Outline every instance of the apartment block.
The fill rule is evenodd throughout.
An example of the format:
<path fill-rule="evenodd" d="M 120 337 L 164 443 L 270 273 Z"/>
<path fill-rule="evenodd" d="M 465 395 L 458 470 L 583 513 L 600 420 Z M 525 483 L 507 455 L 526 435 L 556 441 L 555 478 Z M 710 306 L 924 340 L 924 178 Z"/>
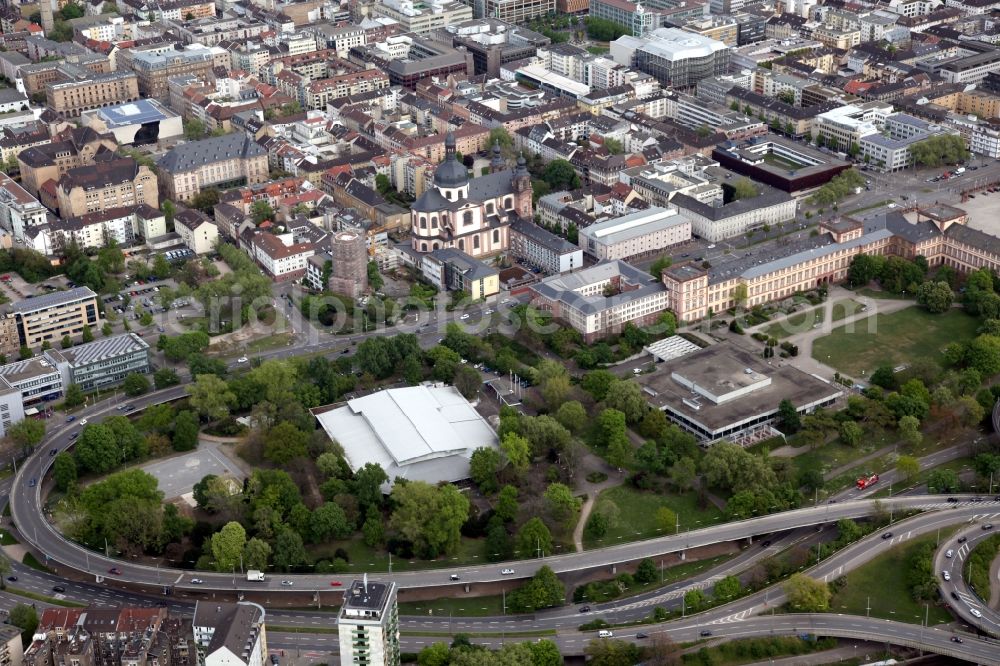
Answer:
<path fill-rule="evenodd" d="M 364 664 L 368 666 L 397 666 L 400 662 L 399 625 L 395 583 L 370 581 L 366 577 L 362 580 L 354 580 L 346 591 L 337 621 L 341 662 L 345 664 Z"/>
<path fill-rule="evenodd" d="M 261 232 L 254 235 L 251 241 L 254 259 L 260 265 L 264 272 L 274 280 L 279 282 L 302 278 L 306 273 L 308 259 L 315 253 L 315 246 L 311 243 L 295 242 L 292 234 L 284 234 L 280 236 L 265 232 Z"/>
<path fill-rule="evenodd" d="M 266 666 L 268 654 L 265 619 L 266 611 L 261 605 L 249 602 L 230 603 L 211 601 L 197 601 L 192 624 L 194 642 L 197 648 L 200 663 L 206 666 Z"/>
<path fill-rule="evenodd" d="M 130 158 L 123 158 L 94 164 L 93 166 L 70 169 L 59 181 L 56 187 L 59 214 L 63 217 L 80 216 L 115 208 L 133 207 L 144 204 L 154 208 L 159 208 L 157 176 L 147 167 Z"/>
<path fill-rule="evenodd" d="M 473 10 L 470 6 L 451 0 L 434 0 L 424 3 L 419 3 L 412 0 L 383 0 L 372 5 L 373 16 L 389 18 L 399 23 L 403 32 L 423 35 L 452 24 L 473 19 Z"/>
<path fill-rule="evenodd" d="M 83 111 L 139 100 L 138 78 L 131 72 L 113 72 L 108 74 L 93 74 L 84 79 L 63 81 L 46 85 L 46 103 L 52 110 L 72 118 L 79 117 Z"/>
<path fill-rule="evenodd" d="M 218 227 L 215 222 L 199 211 L 194 209 L 184 209 L 176 214 L 174 218 L 175 224 L 175 232 L 179 235 L 186 246 L 197 255 L 202 255 L 214 251 L 218 240 Z"/>
<path fill-rule="evenodd" d="M 79 287 L 65 291 L 59 291 L 20 301 L 11 305 L 10 310 L 16 319 L 21 344 L 31 347 L 38 345 L 45 341 L 52 343 L 59 341 L 65 336 L 75 337 L 81 334 L 85 326 L 95 329 L 100 323 L 97 295 L 88 287 Z"/>
<path fill-rule="evenodd" d="M 517 259 L 541 270 L 548 274 L 558 274 L 572 271 L 583 267 L 583 250 L 565 239 L 550 232 L 529 220 L 517 219 L 510 226 L 510 253 Z"/>
<path fill-rule="evenodd" d="M 47 211 L 37 199 L 6 174 L 0 173 L 0 228 L 10 234 L 16 244 L 23 246 L 29 244 L 26 240 L 28 230 L 45 225 L 47 221 Z"/>
<path fill-rule="evenodd" d="M 214 80 L 213 68 L 217 65 L 228 66 L 230 61 L 228 52 L 218 47 L 206 47 L 199 44 L 190 44 L 178 51 L 172 43 L 167 47 L 144 50 L 130 49 L 122 51 L 118 56 L 119 70 L 130 70 L 137 75 L 139 92 L 143 98 L 152 98 L 162 103 L 169 102 L 168 78 L 182 74 L 192 74 L 207 80 Z"/>

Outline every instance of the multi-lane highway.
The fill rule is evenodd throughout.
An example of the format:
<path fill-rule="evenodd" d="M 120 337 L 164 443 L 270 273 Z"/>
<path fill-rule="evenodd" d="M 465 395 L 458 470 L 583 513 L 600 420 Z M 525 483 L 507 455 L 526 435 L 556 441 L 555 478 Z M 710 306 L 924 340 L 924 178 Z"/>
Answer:
<path fill-rule="evenodd" d="M 980 543 L 994 534 L 993 529 L 982 529 L 994 523 L 984 520 L 962 530 L 941 544 L 935 554 L 934 563 L 934 572 L 938 579 L 941 596 L 950 606 L 956 615 L 970 626 L 974 627 L 995 637 L 1000 637 L 1000 613 L 988 606 L 970 587 L 964 577 L 965 565 L 972 550 Z M 946 571 L 950 580 L 943 580 Z M 993 585 L 999 584 L 994 580 Z"/>

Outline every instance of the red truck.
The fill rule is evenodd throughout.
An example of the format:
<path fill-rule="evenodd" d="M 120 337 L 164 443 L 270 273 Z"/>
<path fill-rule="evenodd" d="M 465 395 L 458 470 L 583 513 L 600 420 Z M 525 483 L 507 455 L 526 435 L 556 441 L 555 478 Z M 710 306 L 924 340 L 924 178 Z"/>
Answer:
<path fill-rule="evenodd" d="M 878 482 L 879 478 L 879 474 L 871 474 L 871 475 L 862 477 L 856 480 L 856 484 L 857 488 L 862 490 L 867 488 L 873 485 Z"/>

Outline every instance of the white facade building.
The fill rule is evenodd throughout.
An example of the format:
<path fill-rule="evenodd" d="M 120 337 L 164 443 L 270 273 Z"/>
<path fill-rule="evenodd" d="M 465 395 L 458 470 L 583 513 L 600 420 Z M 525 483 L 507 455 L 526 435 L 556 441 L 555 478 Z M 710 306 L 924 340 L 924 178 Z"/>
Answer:
<path fill-rule="evenodd" d="M 199 654 L 199 662 L 205 666 L 269 666 L 265 623 L 266 609 L 255 603 L 247 602 L 231 603 L 211 601 L 198 601 L 192 622 L 193 635 Z"/>
<path fill-rule="evenodd" d="M 395 583 L 368 581 L 367 574 L 363 580 L 354 580 L 344 594 L 344 598 L 338 618 L 338 627 L 341 663 L 347 665 L 384 666 L 397 666 L 400 662 L 398 610 Z"/>
<path fill-rule="evenodd" d="M 591 225 L 580 230 L 578 236 L 578 245 L 588 254 L 599 260 L 614 260 L 645 256 L 671 246 L 690 240 L 692 227 L 690 219 L 673 208 L 652 207 L 645 210 Z"/>

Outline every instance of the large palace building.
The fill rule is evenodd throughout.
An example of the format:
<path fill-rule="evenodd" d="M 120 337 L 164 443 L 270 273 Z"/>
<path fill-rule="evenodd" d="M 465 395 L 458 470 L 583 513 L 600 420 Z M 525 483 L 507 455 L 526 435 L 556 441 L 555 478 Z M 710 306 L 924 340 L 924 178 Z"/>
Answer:
<path fill-rule="evenodd" d="M 505 169 L 496 146 L 491 174 L 470 179 L 466 167 L 457 160 L 455 138 L 450 132 L 445 141 L 446 153 L 445 159 L 436 169 L 432 186 L 412 204 L 412 248 L 419 252 L 429 252 L 443 248 L 455 248 L 477 258 L 507 251 L 509 247 L 509 227 L 516 218 L 531 219 L 533 214 L 531 179 L 523 157 L 519 158 L 516 170 Z"/>

